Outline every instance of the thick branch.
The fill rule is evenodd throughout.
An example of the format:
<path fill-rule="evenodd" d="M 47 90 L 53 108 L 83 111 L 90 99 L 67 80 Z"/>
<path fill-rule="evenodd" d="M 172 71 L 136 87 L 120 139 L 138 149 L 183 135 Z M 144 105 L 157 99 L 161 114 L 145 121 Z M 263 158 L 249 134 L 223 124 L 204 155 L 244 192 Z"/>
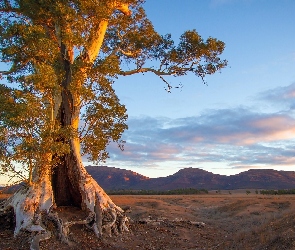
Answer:
<path fill-rule="evenodd" d="M 99 23 L 98 28 L 95 32 L 95 29 L 88 43 L 86 54 L 88 60 L 88 64 L 89 63 L 95 62 L 94 61 L 98 55 L 102 45 L 104 39 L 108 24 L 109 20 L 108 19 L 104 19 Z M 115 1 L 114 5 L 110 8 L 116 9 L 122 12 L 123 14 L 128 16 L 131 15 L 128 4 L 123 4 L 116 1 Z"/>
<path fill-rule="evenodd" d="M 87 52 L 86 50 L 87 57 L 86 57 L 88 62 L 91 63 L 94 61 L 98 54 L 101 48 L 104 38 L 107 28 L 108 24 L 108 20 L 105 19 L 100 22 L 100 23 L 97 30 L 96 30 L 92 36 L 92 40 L 91 38 L 88 43 Z"/>

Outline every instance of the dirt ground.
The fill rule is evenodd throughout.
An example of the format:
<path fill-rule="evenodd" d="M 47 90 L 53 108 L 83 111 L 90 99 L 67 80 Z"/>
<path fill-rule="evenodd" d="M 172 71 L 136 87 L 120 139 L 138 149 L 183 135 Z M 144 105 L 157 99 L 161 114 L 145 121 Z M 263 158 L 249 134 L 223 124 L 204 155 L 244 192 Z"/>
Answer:
<path fill-rule="evenodd" d="M 295 249 L 295 195 L 274 195 L 270 196 L 257 194 L 253 191 L 248 195 L 243 191 L 223 191 L 219 193 L 213 192 L 202 195 L 187 195 L 139 196 L 135 195 L 111 196 L 114 202 L 121 207 L 131 206 L 129 232 L 111 237 L 106 236 L 102 239 L 97 239 L 92 231 L 81 225 L 76 225 L 71 228 L 71 239 L 74 245 L 70 247 L 59 242 L 57 235 L 48 240 L 41 243 L 41 249 L 47 250 L 68 249 L 77 249 L 81 250 L 96 249 L 112 250 L 118 249 L 122 250 L 143 249 L 167 249 L 171 250 L 175 249 L 223 249 L 256 250 L 265 249 L 290 250 Z M 0 227 L 0 250 L 29 249 L 29 244 L 24 236 L 13 238 L 13 229 L 5 229 Z M 66 220 L 76 219 L 83 214 L 71 209 L 62 208 L 61 216 Z"/>

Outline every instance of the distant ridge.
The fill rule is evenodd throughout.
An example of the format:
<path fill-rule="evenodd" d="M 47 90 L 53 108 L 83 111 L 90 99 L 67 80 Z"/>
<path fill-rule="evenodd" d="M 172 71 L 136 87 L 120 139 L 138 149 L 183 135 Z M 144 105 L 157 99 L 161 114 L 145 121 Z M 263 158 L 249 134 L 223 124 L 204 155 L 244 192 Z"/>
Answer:
<path fill-rule="evenodd" d="M 149 177 L 144 176 L 130 170 L 121 169 L 112 167 L 102 166 L 87 166 L 86 168 L 89 174 L 91 174 L 93 178 L 97 181 L 100 186 L 107 190 L 124 189 L 137 189 L 139 185 L 140 186 L 142 182 L 149 179 Z"/>
<path fill-rule="evenodd" d="M 182 188 L 191 188 L 212 190 L 225 189 L 229 190 L 240 189 L 295 189 L 295 171 L 280 171 L 269 169 L 253 169 L 231 176 L 227 176 L 216 174 L 197 168 L 185 168 L 180 170 L 174 174 L 166 177 L 153 178 L 149 178 L 132 171 L 112 167 L 102 166 L 86 166 L 87 170 L 99 184 L 103 188 L 106 190 L 130 189 L 135 190 L 139 190 L 143 189 L 160 191 L 177 189 Z"/>
<path fill-rule="evenodd" d="M 180 170 L 174 174 L 166 177 L 150 178 L 132 171 L 113 167 L 101 166 L 87 166 L 86 169 L 104 190 L 146 190 L 163 191 L 187 188 L 215 190 L 255 189 L 275 190 L 282 189 L 295 189 L 295 171 L 278 171 L 270 169 L 253 169 L 231 176 L 227 176 L 216 174 L 197 168 L 185 168 Z M 6 190 L 5 193 L 14 193 L 19 187 L 19 185 L 13 185 Z M 6 187 L 0 187 L 0 191 L 4 189 Z"/>

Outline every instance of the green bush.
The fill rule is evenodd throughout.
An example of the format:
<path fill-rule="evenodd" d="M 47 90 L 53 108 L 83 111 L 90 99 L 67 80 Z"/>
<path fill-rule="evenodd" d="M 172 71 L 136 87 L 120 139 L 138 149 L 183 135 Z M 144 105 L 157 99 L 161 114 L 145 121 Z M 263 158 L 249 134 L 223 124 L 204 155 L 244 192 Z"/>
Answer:
<path fill-rule="evenodd" d="M 281 190 L 262 190 L 261 189 L 260 194 L 267 195 L 282 195 L 291 194 L 295 194 L 295 189 L 283 189 Z"/>

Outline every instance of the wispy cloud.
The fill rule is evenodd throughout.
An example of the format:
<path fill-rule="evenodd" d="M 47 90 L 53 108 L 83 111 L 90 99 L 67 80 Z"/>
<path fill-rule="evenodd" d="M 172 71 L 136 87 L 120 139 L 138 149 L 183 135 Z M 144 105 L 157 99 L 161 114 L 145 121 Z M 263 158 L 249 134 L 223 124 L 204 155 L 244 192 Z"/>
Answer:
<path fill-rule="evenodd" d="M 206 162 L 217 163 L 223 162 L 233 169 L 255 168 L 262 166 L 271 168 L 280 165 L 295 166 L 295 150 L 294 146 L 295 138 L 295 119 L 291 114 L 284 111 L 278 110 L 272 113 L 265 113 L 244 107 L 239 107 L 232 109 L 228 109 L 208 110 L 198 116 L 177 119 L 145 117 L 137 117 L 129 119 L 129 130 L 124 134 L 124 138 L 127 142 L 125 146 L 125 151 L 121 152 L 113 145 L 110 146 L 111 158 L 112 162 L 121 163 L 124 165 L 135 166 L 157 166 L 164 162 L 172 162 L 182 165 L 202 163 Z M 274 101 L 287 103 L 292 104 L 295 91 L 295 83 L 287 87 L 275 89 L 260 95 L 264 101 Z"/>
<path fill-rule="evenodd" d="M 295 107 L 295 83 L 292 84 L 284 87 L 280 87 L 274 90 L 270 90 L 263 93 L 261 93 L 260 97 L 266 101 L 282 105 L 282 107 L 285 107 L 287 112 L 292 111 L 294 111 Z"/>

